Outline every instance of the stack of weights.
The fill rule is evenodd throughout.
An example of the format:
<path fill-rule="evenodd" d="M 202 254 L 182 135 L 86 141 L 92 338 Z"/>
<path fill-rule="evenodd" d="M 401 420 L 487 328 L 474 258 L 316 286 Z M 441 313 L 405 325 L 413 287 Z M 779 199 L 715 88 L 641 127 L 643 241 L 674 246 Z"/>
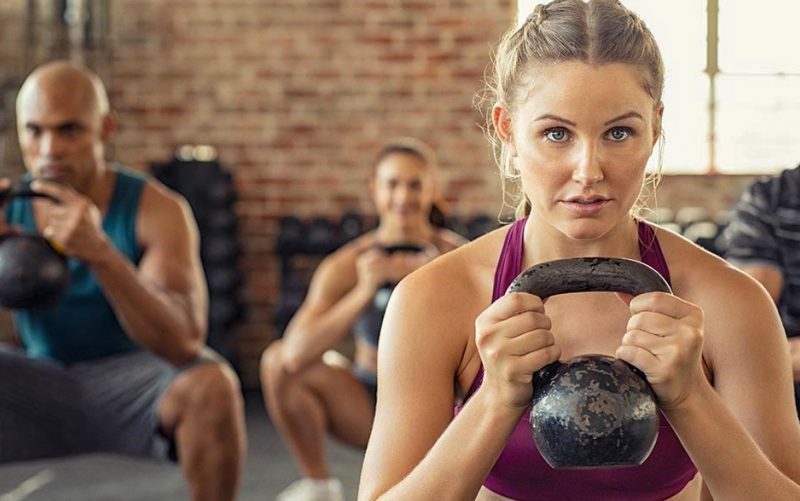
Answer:
<path fill-rule="evenodd" d="M 216 161 L 216 155 L 209 155 L 206 150 L 199 150 L 204 154 L 191 154 L 192 150 L 183 147 L 175 159 L 166 163 L 152 165 L 153 176 L 186 198 L 191 207 L 199 229 L 201 244 L 201 259 L 209 290 L 208 345 L 235 365 L 235 352 L 231 337 L 233 327 L 243 317 L 244 306 L 241 296 L 244 279 L 239 267 L 241 247 L 237 237 L 237 222 L 233 207 L 236 200 L 236 193 L 230 172 Z"/>

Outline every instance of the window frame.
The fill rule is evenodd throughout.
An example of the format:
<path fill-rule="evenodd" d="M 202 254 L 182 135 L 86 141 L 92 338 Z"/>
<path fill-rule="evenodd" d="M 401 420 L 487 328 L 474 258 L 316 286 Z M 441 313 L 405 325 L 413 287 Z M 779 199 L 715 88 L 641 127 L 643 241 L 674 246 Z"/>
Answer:
<path fill-rule="evenodd" d="M 777 173 L 787 167 L 782 165 L 771 165 L 761 171 L 752 166 L 746 170 L 720 169 L 718 162 L 719 151 L 718 136 L 719 105 L 718 100 L 718 77 L 767 77 L 771 78 L 796 77 L 800 74 L 792 72 L 744 72 L 738 71 L 726 72 L 721 70 L 719 65 L 720 51 L 719 29 L 720 13 L 720 0 L 705 0 L 706 22 L 706 57 L 705 67 L 702 72 L 707 80 L 707 106 L 704 113 L 707 124 L 704 141 L 706 166 L 702 168 L 696 164 L 697 169 L 683 170 L 678 166 L 674 166 L 674 170 L 664 168 L 664 175 L 725 175 L 742 176 L 764 175 L 767 170 Z M 531 6 L 545 2 L 534 0 L 519 0 L 512 5 L 515 10 L 515 19 L 517 23 L 521 23 L 522 3 Z M 704 161 L 698 158 L 698 162 Z"/>

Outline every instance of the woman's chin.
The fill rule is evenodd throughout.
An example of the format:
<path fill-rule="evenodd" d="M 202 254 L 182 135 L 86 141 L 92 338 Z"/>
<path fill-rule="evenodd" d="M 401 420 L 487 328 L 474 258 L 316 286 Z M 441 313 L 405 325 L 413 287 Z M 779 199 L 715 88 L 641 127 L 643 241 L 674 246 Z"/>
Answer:
<path fill-rule="evenodd" d="M 561 233 L 571 240 L 586 242 L 592 242 L 603 239 L 613 228 L 611 224 L 604 220 L 579 220 L 560 226 Z"/>

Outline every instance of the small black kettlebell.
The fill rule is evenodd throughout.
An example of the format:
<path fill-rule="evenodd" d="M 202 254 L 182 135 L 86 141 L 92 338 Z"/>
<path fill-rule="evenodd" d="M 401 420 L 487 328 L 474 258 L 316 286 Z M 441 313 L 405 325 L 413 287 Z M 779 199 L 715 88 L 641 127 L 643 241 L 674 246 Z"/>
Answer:
<path fill-rule="evenodd" d="M 390 296 L 397 284 L 388 282 L 380 287 L 376 293 L 373 302 L 373 308 L 382 321 Z M 400 252 L 410 253 L 415 254 L 424 251 L 424 247 L 418 244 L 412 243 L 397 243 L 399 244 L 386 245 L 376 244 L 376 248 L 382 250 L 385 254 L 390 255 Z"/>
<path fill-rule="evenodd" d="M 630 364 L 610 356 L 587 354 L 563 362 L 555 362 L 536 372 L 533 379 L 534 390 L 530 416 L 533 437 L 539 452 L 552 468 L 581 468 L 639 466 L 645 461 L 654 447 L 658 435 L 659 415 L 655 394 L 643 374 Z M 619 258 L 577 258 L 552 261 L 533 266 L 520 274 L 508 288 L 508 292 L 529 292 L 543 299 L 554 295 L 573 292 L 606 291 L 624 292 L 634 295 L 655 291 L 671 293 L 671 289 L 658 272 L 641 262 Z"/>
<path fill-rule="evenodd" d="M 70 275 L 65 256 L 55 250 L 46 239 L 35 233 L 11 233 L 0 237 L 0 305 L 13 309 L 38 309 L 51 307 L 59 301 L 69 285 Z M 27 183 L 18 183 L 8 189 L 0 192 L 0 207 L 12 197 L 44 197 L 59 203 L 50 196 L 32 191 Z"/>
<path fill-rule="evenodd" d="M 364 312 L 360 315 L 356 321 L 356 331 L 359 332 L 372 343 L 377 345 L 379 335 L 386 310 L 390 298 L 397 284 L 390 282 L 385 282 L 376 292 L 372 301 Z M 391 255 L 398 252 L 417 253 L 424 251 L 424 247 L 414 243 L 398 243 L 389 245 L 375 244 L 374 248 L 380 250 L 386 254 Z"/>

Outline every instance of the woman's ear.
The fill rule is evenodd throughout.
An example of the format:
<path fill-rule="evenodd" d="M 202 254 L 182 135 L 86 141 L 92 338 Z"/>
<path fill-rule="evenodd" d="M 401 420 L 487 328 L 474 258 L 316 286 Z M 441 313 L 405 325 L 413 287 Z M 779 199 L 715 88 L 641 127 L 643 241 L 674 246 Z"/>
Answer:
<path fill-rule="evenodd" d="M 662 127 L 663 119 L 664 107 L 663 103 L 658 106 L 655 112 L 653 130 L 653 146 L 654 148 L 659 139 L 662 133 Z"/>
<path fill-rule="evenodd" d="M 492 107 L 492 124 L 499 138 L 509 149 L 510 155 L 515 158 L 517 155 L 516 149 L 513 141 L 511 116 L 508 110 L 502 105 L 498 103 Z"/>

